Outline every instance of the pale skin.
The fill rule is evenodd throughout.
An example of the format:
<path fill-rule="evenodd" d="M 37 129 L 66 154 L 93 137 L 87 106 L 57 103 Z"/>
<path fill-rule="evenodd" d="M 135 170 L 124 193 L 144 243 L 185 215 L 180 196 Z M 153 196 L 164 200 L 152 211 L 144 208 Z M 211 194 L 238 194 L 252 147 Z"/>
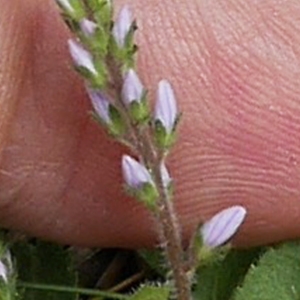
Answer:
<path fill-rule="evenodd" d="M 167 164 L 176 183 L 176 202 L 186 240 L 199 221 L 207 219 L 220 209 L 236 204 L 244 205 L 249 212 L 246 221 L 235 240 L 237 246 L 259 245 L 300 237 L 300 57 L 300 2 L 269 0 L 263 1 L 227 0 L 194 0 L 188 1 L 133 0 L 116 2 L 117 7 L 128 2 L 136 17 L 139 27 L 137 42 L 140 48 L 138 63 L 139 74 L 151 92 L 150 97 L 154 101 L 157 82 L 164 77 L 172 82 L 183 114 L 178 141 Z M 155 245 L 155 227 L 142 205 L 123 194 L 120 157 L 125 150 L 112 141 L 91 119 L 88 113 L 91 107 L 84 91 L 82 80 L 73 72 L 66 44 L 69 34 L 52 0 L 0 0 L 0 140 L 1 150 L 0 181 L 0 222 L 3 227 L 16 229 L 29 234 L 63 243 L 104 247 L 132 247 Z"/>

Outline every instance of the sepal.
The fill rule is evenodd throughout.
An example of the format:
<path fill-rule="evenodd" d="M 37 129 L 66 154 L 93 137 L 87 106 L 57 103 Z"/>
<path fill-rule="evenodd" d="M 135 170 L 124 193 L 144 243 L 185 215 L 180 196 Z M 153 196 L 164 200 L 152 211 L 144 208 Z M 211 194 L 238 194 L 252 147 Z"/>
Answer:
<path fill-rule="evenodd" d="M 141 187 L 140 189 L 134 189 L 127 186 L 125 188 L 128 194 L 132 196 L 142 203 L 149 209 L 154 212 L 157 210 L 157 200 L 159 196 L 157 189 L 155 188 L 153 184 L 148 183 L 144 183 Z"/>
<path fill-rule="evenodd" d="M 129 113 L 133 121 L 138 124 L 146 124 L 150 119 L 150 111 L 147 99 L 146 93 L 144 93 L 144 94 L 141 101 L 135 101 L 137 100 L 132 101 L 129 105 Z"/>
<path fill-rule="evenodd" d="M 96 112 L 92 112 L 91 114 L 94 120 L 102 126 L 107 129 L 108 133 L 114 137 L 118 138 L 122 138 L 126 133 L 126 125 L 121 115 L 117 109 L 116 107 L 111 104 L 109 104 L 108 108 L 110 121 L 108 123 L 103 120 Z"/>
<path fill-rule="evenodd" d="M 219 261 L 222 261 L 226 256 L 229 252 L 231 248 L 231 244 L 226 244 L 222 246 L 214 248 L 209 247 L 203 243 L 203 241 L 200 235 L 195 236 L 194 245 L 194 253 L 196 261 L 196 267 L 212 264 Z"/>
<path fill-rule="evenodd" d="M 221 211 L 215 215 L 209 220 L 200 226 L 193 238 L 191 247 L 193 248 L 196 259 L 198 265 L 202 264 L 201 265 L 216 261 L 224 258 L 230 248 L 230 244 L 228 244 L 228 240 L 230 240 L 237 231 L 243 222 L 246 216 L 246 209 L 241 206 L 233 206 L 228 208 Z"/>
<path fill-rule="evenodd" d="M 57 4 L 59 5 L 62 10 L 63 13 L 66 17 L 71 19 L 71 20 L 79 22 L 79 21 L 85 17 L 85 11 L 83 6 L 81 2 L 76 0 L 56 0 Z"/>
<path fill-rule="evenodd" d="M 155 120 L 154 123 L 154 136 L 156 145 L 161 149 L 166 150 L 167 150 L 172 147 L 176 140 L 176 134 L 175 130 L 170 131 L 172 132 L 167 132 L 166 128 L 164 126 L 160 120 Z"/>
<path fill-rule="evenodd" d="M 107 31 L 111 28 L 111 23 L 113 11 L 111 0 L 89 0 L 89 6 L 93 13 L 94 17 L 96 21 L 101 27 Z"/>

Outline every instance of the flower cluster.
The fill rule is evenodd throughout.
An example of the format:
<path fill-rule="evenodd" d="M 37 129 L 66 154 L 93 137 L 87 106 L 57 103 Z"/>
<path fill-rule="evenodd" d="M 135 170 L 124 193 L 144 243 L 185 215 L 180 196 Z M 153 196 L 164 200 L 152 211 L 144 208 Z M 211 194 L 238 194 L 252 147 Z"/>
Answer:
<path fill-rule="evenodd" d="M 99 18 L 93 6 L 88 7 L 78 1 L 66 0 L 57 0 L 68 20 L 73 24 L 77 38 L 68 40 L 69 51 L 76 69 L 85 79 L 87 91 L 93 107 L 95 118 L 116 138 L 127 145 L 140 156 L 142 139 L 146 132 L 151 133 L 147 136 L 153 136 L 153 140 L 147 142 L 150 149 L 153 144 L 157 151 L 149 158 L 144 158 L 142 163 L 128 156 L 124 156 L 122 163 L 124 177 L 129 191 L 150 208 L 154 208 L 158 196 L 157 180 L 154 180 L 153 167 L 154 159 L 160 166 L 160 179 L 167 190 L 172 180 L 165 165 L 163 156 L 156 153 L 166 153 L 173 143 L 175 138 L 175 132 L 178 116 L 177 105 L 173 89 L 167 80 L 161 80 L 158 84 L 156 103 L 153 114 L 151 113 L 147 96 L 147 92 L 132 63 L 135 46 L 133 42 L 133 36 L 135 25 L 131 12 L 127 6 L 122 7 L 112 27 L 106 26 L 108 19 Z M 108 16 L 112 17 L 112 7 L 108 1 L 101 0 L 102 5 L 106 5 Z M 99 39 L 102 40 L 102 48 L 99 49 Z M 88 14 L 91 10 L 94 14 Z"/>
<path fill-rule="evenodd" d="M 181 299 L 189 299 L 186 286 L 190 284 L 185 270 L 186 262 L 182 260 L 186 255 L 182 242 L 176 214 L 172 202 L 172 179 L 165 163 L 167 155 L 176 138 L 176 130 L 179 117 L 175 93 L 170 83 L 164 79 L 158 83 L 155 106 L 153 113 L 150 109 L 147 91 L 135 68 L 134 59 L 137 48 L 134 42 L 134 34 L 136 26 L 130 10 L 127 5 L 121 9 L 114 22 L 112 22 L 113 11 L 110 0 L 93 0 L 89 1 L 69 0 L 57 0 L 68 23 L 77 38 L 68 40 L 69 51 L 75 68 L 85 80 L 86 89 L 92 105 L 94 118 L 116 139 L 130 148 L 138 159 L 125 154 L 122 159 L 122 168 L 124 180 L 129 193 L 144 204 L 147 208 L 155 214 L 161 227 L 162 243 L 166 248 L 166 255 L 173 270 L 177 290 L 183 292 Z M 246 209 L 240 206 L 233 206 L 220 212 L 202 226 L 194 242 L 199 249 L 198 259 L 203 259 L 203 253 L 211 252 L 215 248 L 223 245 L 233 236 L 242 223 L 246 215 Z M 0 263 L 0 276 L 6 279 L 4 270 Z M 174 254 L 173 248 L 180 253 Z"/>
<path fill-rule="evenodd" d="M 108 17 L 102 19 L 97 15 L 95 7 L 87 7 L 79 1 L 65 0 L 57 0 L 74 29 L 78 38 L 68 40 L 69 49 L 75 68 L 86 80 L 87 91 L 92 103 L 96 117 L 109 131 L 113 135 L 129 143 L 128 133 L 131 125 L 146 124 L 151 121 L 157 144 L 162 148 L 169 148 L 174 140 L 174 133 L 178 115 L 174 92 L 169 82 L 165 80 L 160 81 L 158 85 L 157 100 L 153 118 L 151 116 L 147 99 L 147 92 L 143 85 L 132 64 L 135 47 L 133 40 L 135 25 L 131 12 L 126 5 L 121 9 L 112 27 L 107 26 L 108 20 L 112 15 L 111 2 L 103 0 L 95 2 L 106 7 Z M 88 17 L 88 11 L 94 11 L 94 15 Z M 117 91 L 112 91 L 112 86 L 117 87 Z M 126 115 L 130 116 L 130 121 Z"/>

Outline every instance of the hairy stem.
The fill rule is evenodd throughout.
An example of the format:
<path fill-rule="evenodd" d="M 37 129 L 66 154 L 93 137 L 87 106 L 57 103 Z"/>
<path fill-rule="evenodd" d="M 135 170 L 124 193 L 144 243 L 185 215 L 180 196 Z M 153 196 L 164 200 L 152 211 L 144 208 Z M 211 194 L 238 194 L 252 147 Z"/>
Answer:
<path fill-rule="evenodd" d="M 151 129 L 149 125 L 142 131 L 138 126 L 132 122 L 128 110 L 121 99 L 123 80 L 118 65 L 111 56 L 107 61 L 107 65 L 113 82 L 113 88 L 116 94 L 116 103 L 124 115 L 131 137 L 133 149 L 143 162 L 152 172 L 155 184 L 158 190 L 159 194 L 157 205 L 158 209 L 155 215 L 158 222 L 159 228 L 160 241 L 165 251 L 166 255 L 174 280 L 177 297 L 178 300 L 188 300 L 192 299 L 191 294 L 191 284 L 186 269 L 185 253 L 182 244 L 181 231 L 176 213 L 172 202 L 162 180 L 161 165 L 163 158 L 163 152 L 156 146 L 150 133 Z"/>
<path fill-rule="evenodd" d="M 186 272 L 185 267 L 184 251 L 182 246 L 181 233 L 176 213 L 172 202 L 167 193 L 162 181 L 160 169 L 159 165 L 156 164 L 153 171 L 155 180 L 158 188 L 160 197 L 158 202 L 159 208 L 158 219 L 160 224 L 161 230 L 161 239 L 166 252 L 167 258 L 174 277 L 176 290 L 178 298 L 178 300 L 186 300 L 191 299 L 191 290 L 190 281 Z"/>

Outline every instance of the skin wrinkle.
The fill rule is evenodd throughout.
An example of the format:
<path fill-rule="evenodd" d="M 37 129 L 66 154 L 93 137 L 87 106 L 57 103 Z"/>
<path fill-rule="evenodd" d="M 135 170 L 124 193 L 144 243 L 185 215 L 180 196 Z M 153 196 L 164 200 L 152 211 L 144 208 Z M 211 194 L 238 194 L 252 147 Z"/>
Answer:
<path fill-rule="evenodd" d="M 226 75 L 225 78 L 228 78 Z M 251 105 L 251 104 L 250 103 L 250 105 Z"/>
<path fill-rule="evenodd" d="M 225 136 L 223 137 L 227 136 L 228 133 L 227 133 L 223 135 Z M 221 89 L 222 91 L 224 90 L 222 89 Z M 218 71 L 220 70 L 219 68 Z M 236 69 L 238 69 L 237 67 Z M 227 76 L 226 78 L 228 78 Z"/>
<path fill-rule="evenodd" d="M 19 87 L 22 89 L 22 84 L 21 80 L 16 80 L 16 71 L 20 75 L 24 73 L 25 67 L 25 63 L 22 58 L 23 54 L 20 50 L 17 55 L 14 57 L 10 55 L 4 59 L 2 54 L 0 58 L 0 72 L 1 87 L 0 91 L 1 107 L 2 112 L 0 115 L 0 124 L 1 128 L 0 133 L 0 140 L 1 150 L 4 146 L 9 132 L 8 128 L 12 118 L 12 116 L 8 116 L 8 112 L 13 109 L 16 105 L 16 101 L 11 100 L 16 96 Z M 5 53 L 9 52 L 9 48 L 13 46 L 14 47 L 17 42 L 16 36 L 18 36 L 22 26 L 16 27 L 9 26 L 9 30 L 3 30 L 3 32 L 0 31 L 1 43 L 1 53 Z M 4 9 L 3 13 L 10 17 L 7 19 L 0 21 L 4 23 L 9 24 L 13 23 L 17 17 L 13 12 L 17 12 L 17 7 L 10 6 Z M 1 66 L 3 66 L 5 61 L 5 63 L 9 67 L 9 72 L 7 72 Z M 5 39 L 5 37 L 8 34 L 13 38 L 9 39 Z M 27 46 L 22 44 L 19 48 Z M 5 28 L 8 26 L 1 26 L 0 28 Z"/>
<path fill-rule="evenodd" d="M 18 95 L 22 96 L 24 88 L 25 82 L 20 80 L 23 76 L 26 78 L 25 74 L 28 65 L 28 61 L 24 57 L 23 51 L 26 52 L 28 48 L 27 44 L 18 42 L 17 37 L 24 28 L 29 28 L 29 25 L 27 21 L 20 24 L 20 26 L 13 27 L 12 25 L 18 17 L 18 10 L 20 7 L 9 6 L 4 12 L 9 18 L 9 20 L 5 19 L 2 21 L 6 23 L 2 28 L 8 28 L 4 33 L 4 39 L 2 36 L 1 41 L 4 41 L 2 52 L 3 53 L 7 52 L 10 53 L 9 49 L 12 47 L 17 49 L 15 55 L 9 55 L 5 62 L 8 66 L 9 72 L 2 71 L 2 75 L 0 79 L 3 87 L 1 90 L 5 92 L 5 94 L 0 95 L 1 99 L 5 100 L 1 105 L 1 116 L 5 116 L 6 118 L 1 126 L 1 132 L 6 134 L 6 136 L 3 135 L 1 139 L 1 145 L 2 147 L 9 142 L 12 128 L 12 124 L 11 120 L 16 116 L 8 112 L 12 112 L 19 102 L 20 97 Z M 13 185 L 7 184 L 3 180 L 1 186 L 6 188 L 6 197 L 4 197 L 4 192 L 1 193 L 1 208 L 6 207 L 8 210 L 11 206 L 13 201 L 15 202 L 25 186 L 25 181 Z M 1 172 L 3 178 L 7 177 L 8 173 L 14 173 L 12 172 Z M 1 160 L 4 161 L 5 151 L 1 151 Z M 5 39 L 5 35 L 11 35 L 13 39 Z M 6 170 L 5 166 L 2 162 L 1 168 Z M 26 178 L 28 175 L 22 175 L 22 179 Z M 1 66 L 4 65 L 4 61 L 1 61 Z M 19 80 L 16 74 L 20 75 Z M 13 12 L 14 17 L 10 17 Z M 0 218 L 3 220 L 6 216 Z M 19 44 L 17 48 L 15 44 Z M 1 57 L 5 57 L 3 54 Z"/>
<path fill-rule="evenodd" d="M 16 211 L 12 213 L 17 224 L 18 222 L 18 218 L 20 219 L 24 218 L 24 211 L 31 210 L 31 208 L 34 209 L 35 205 L 33 204 L 35 200 L 31 199 L 31 197 L 29 193 L 26 200 L 26 197 L 24 193 L 23 194 L 22 198 L 24 198 L 22 202 L 23 203 Z M 53 217 L 51 217 L 51 212 L 48 207 L 52 207 L 52 214 L 54 217 L 57 213 L 57 211 L 53 210 L 54 206 L 52 205 L 47 204 L 46 199 L 43 199 L 44 203 L 44 205 L 39 208 L 39 211 L 41 216 L 41 220 L 39 222 L 38 217 L 38 215 L 36 219 L 34 222 L 41 225 L 42 228 L 43 226 L 47 227 L 46 223 L 47 219 L 44 218 L 44 214 L 45 215 L 49 216 L 49 220 L 53 219 Z M 40 178 L 40 174 L 39 172 L 36 165 L 35 166 L 33 162 L 31 169 L 33 171 L 30 177 L 31 178 L 33 178 L 35 172 Z M 32 223 L 29 219 L 26 226 L 25 224 L 23 228 L 30 227 L 36 227 Z M 27 187 L 29 182 L 29 175 L 30 174 L 26 175 L 27 176 L 28 180 L 23 180 L 23 184 L 22 188 L 25 189 L 26 187 L 25 182 L 27 182 Z M 30 73 L 31 68 L 27 68 L 27 72 L 32 75 L 35 74 L 32 72 Z M 27 59 L 26 60 L 30 66 L 34 65 L 35 64 L 29 62 L 31 61 Z M 40 209 L 43 207 L 48 211 L 44 213 Z M 34 47 L 35 43 L 31 42 L 27 44 L 31 46 L 33 45 Z M 9 216 L 5 219 L 9 219 L 10 212 L 7 212 L 6 215 Z M 18 217 L 18 211 L 21 212 L 20 217 Z M 31 76 L 26 77 L 30 79 Z M 23 169 L 25 168 L 28 170 L 24 165 Z M 25 161 L 26 165 L 27 164 L 29 163 Z M 26 32 L 32 32 L 30 30 Z M 25 124 L 24 128 L 25 130 L 26 126 Z M 59 227 L 57 231 L 58 233 L 59 231 Z M 30 82 L 33 84 L 33 81 Z M 29 91 L 28 89 L 28 93 L 30 93 Z M 18 151 L 18 147 L 16 150 Z M 18 166 L 17 164 L 18 168 L 21 168 Z M 30 56 L 33 57 L 35 56 Z M 24 97 L 24 92 L 23 95 Z M 57 202 L 56 205 L 57 207 Z"/>

